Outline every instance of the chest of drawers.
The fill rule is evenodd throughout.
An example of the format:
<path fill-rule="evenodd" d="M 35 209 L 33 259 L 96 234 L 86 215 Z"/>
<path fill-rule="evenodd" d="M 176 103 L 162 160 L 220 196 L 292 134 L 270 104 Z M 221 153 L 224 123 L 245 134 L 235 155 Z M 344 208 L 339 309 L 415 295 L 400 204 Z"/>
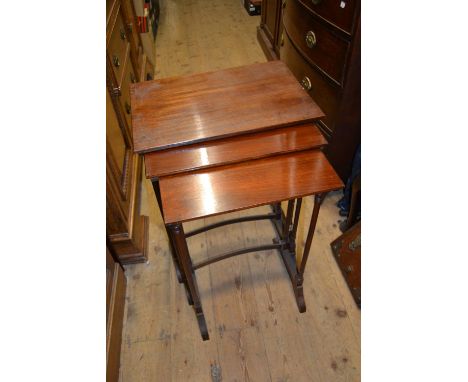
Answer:
<path fill-rule="evenodd" d="M 326 115 L 319 125 L 329 144 L 325 151 L 328 158 L 344 182 L 349 176 L 354 154 L 360 140 L 360 0 L 268 0 L 258 31 L 258 38 L 268 58 L 273 59 L 279 58 L 286 63 L 303 87 L 322 109 Z"/>
<path fill-rule="evenodd" d="M 139 212 L 140 193 L 142 178 L 142 157 L 133 153 L 133 145 L 130 94 L 130 84 L 151 79 L 153 71 L 151 64 L 143 52 L 142 45 L 136 27 L 136 21 L 131 0 L 107 0 L 106 41 L 106 80 L 107 84 L 106 95 L 106 206 L 107 232 L 116 255 L 121 263 L 130 263 L 146 261 L 148 220 L 146 216 L 141 216 Z"/>

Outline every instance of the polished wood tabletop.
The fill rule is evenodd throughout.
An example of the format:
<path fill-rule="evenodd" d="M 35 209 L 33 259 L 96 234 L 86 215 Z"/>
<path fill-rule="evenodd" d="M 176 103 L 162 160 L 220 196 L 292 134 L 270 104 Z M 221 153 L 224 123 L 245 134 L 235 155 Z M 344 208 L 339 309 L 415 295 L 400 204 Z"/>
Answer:
<path fill-rule="evenodd" d="M 342 188 L 343 184 L 321 150 L 314 149 L 310 150 L 285 154 L 249 161 L 176 175 L 161 177 L 160 186 L 165 223 L 167 224 L 186 221 L 277 202 Z"/>
<path fill-rule="evenodd" d="M 271 61 L 266 63 L 255 64 L 212 72 L 142 82 L 131 85 L 131 98 L 134 151 L 141 153 L 148 152 L 220 138 L 261 131 L 288 125 L 314 121 L 325 116 L 318 106 L 301 86 L 284 63 L 280 61 Z"/>
<path fill-rule="evenodd" d="M 304 124 L 237 136 L 213 141 L 205 142 L 179 147 L 148 153 L 144 155 L 147 178 L 153 179 L 172 174 L 229 164 L 290 152 L 322 147 L 328 143 L 314 123 Z"/>

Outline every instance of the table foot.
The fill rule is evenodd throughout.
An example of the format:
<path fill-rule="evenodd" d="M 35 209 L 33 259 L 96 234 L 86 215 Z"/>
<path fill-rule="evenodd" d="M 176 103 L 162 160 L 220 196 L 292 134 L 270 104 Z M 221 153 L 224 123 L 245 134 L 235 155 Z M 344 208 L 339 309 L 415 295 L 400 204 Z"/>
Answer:
<path fill-rule="evenodd" d="M 199 307 L 194 307 L 195 312 L 200 331 L 203 341 L 209 340 L 209 336 L 206 322 L 204 314 L 202 309 L 201 306 L 197 306 Z"/>
<path fill-rule="evenodd" d="M 302 285 L 298 286 L 293 284 L 293 287 L 297 305 L 300 313 L 302 313 L 306 312 L 306 308 L 305 301 L 303 293 L 303 287 Z"/>
<path fill-rule="evenodd" d="M 291 251 L 286 244 L 281 248 L 279 250 L 280 254 L 290 279 L 295 299 L 300 313 L 302 313 L 306 311 L 305 299 L 304 299 L 302 278 L 298 272 L 295 263 L 295 251 Z M 274 238 L 274 242 L 278 242 L 278 240 Z"/>

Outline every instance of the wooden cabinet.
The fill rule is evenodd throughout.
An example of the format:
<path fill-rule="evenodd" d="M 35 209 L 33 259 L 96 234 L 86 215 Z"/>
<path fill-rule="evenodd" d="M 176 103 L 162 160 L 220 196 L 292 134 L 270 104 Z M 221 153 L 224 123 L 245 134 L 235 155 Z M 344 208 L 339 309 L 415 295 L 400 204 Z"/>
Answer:
<path fill-rule="evenodd" d="M 360 0 L 331 1 L 325 0 L 268 0 L 266 4 L 258 31 L 258 39 L 269 59 L 279 58 L 286 63 L 303 87 L 322 109 L 327 116 L 318 124 L 329 143 L 325 153 L 344 182 L 348 178 L 355 151 L 360 141 Z"/>
<path fill-rule="evenodd" d="M 148 217 L 140 215 L 139 211 L 142 176 L 142 157 L 133 153 L 131 121 L 130 84 L 152 76 L 152 67 L 145 63 L 144 68 L 141 64 L 145 60 L 136 26 L 136 21 L 131 0 L 115 0 L 106 2 L 107 15 L 106 36 L 106 81 L 107 85 L 106 94 L 106 207 L 107 231 L 118 259 L 123 263 L 143 262 L 147 260 Z"/>
<path fill-rule="evenodd" d="M 324 0 L 285 0 L 283 8 L 283 44 L 280 51 L 281 60 L 285 62 L 305 89 L 323 110 L 327 116 L 318 125 L 330 143 L 324 152 L 344 182 L 349 176 L 355 151 L 360 141 L 360 0 L 347 0 L 332 2 Z"/>
<path fill-rule="evenodd" d="M 280 55 L 281 38 L 282 22 L 281 24 L 282 8 L 282 1 L 278 0 L 262 0 L 261 15 L 261 20 L 260 25 L 257 29 L 257 38 L 265 54 L 269 60 L 279 59 Z"/>
<path fill-rule="evenodd" d="M 122 268 L 112 255 L 109 246 L 106 249 L 106 372 L 107 376 L 106 380 L 109 382 L 117 382 L 119 378 L 120 355 L 121 351 L 122 333 L 125 302 L 126 279 Z"/>

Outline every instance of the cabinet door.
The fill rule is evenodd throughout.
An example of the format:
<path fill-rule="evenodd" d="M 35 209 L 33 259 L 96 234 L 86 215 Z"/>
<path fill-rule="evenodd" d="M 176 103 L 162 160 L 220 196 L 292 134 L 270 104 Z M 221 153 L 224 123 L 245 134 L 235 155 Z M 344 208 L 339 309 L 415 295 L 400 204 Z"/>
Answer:
<path fill-rule="evenodd" d="M 116 234 L 127 231 L 122 221 L 127 221 L 129 208 L 129 186 L 131 178 L 133 154 L 132 153 L 131 145 L 125 132 L 120 126 L 115 109 L 108 91 L 106 91 L 106 175 L 107 195 L 112 194 L 114 199 L 112 204 L 118 204 L 122 218 L 116 219 L 108 219 L 109 234 Z M 117 226 L 122 222 L 121 227 Z"/>
<path fill-rule="evenodd" d="M 128 183 L 130 178 L 132 154 L 131 145 L 128 135 L 122 129 L 120 124 L 108 91 L 106 91 L 106 155 L 107 161 L 110 166 L 115 179 L 116 179 L 123 199 L 127 199 L 128 189 Z"/>
<path fill-rule="evenodd" d="M 276 45 L 278 23 L 278 13 L 281 9 L 281 0 L 262 0 L 262 19 L 261 21 L 264 26 L 264 30 L 273 47 Z"/>

